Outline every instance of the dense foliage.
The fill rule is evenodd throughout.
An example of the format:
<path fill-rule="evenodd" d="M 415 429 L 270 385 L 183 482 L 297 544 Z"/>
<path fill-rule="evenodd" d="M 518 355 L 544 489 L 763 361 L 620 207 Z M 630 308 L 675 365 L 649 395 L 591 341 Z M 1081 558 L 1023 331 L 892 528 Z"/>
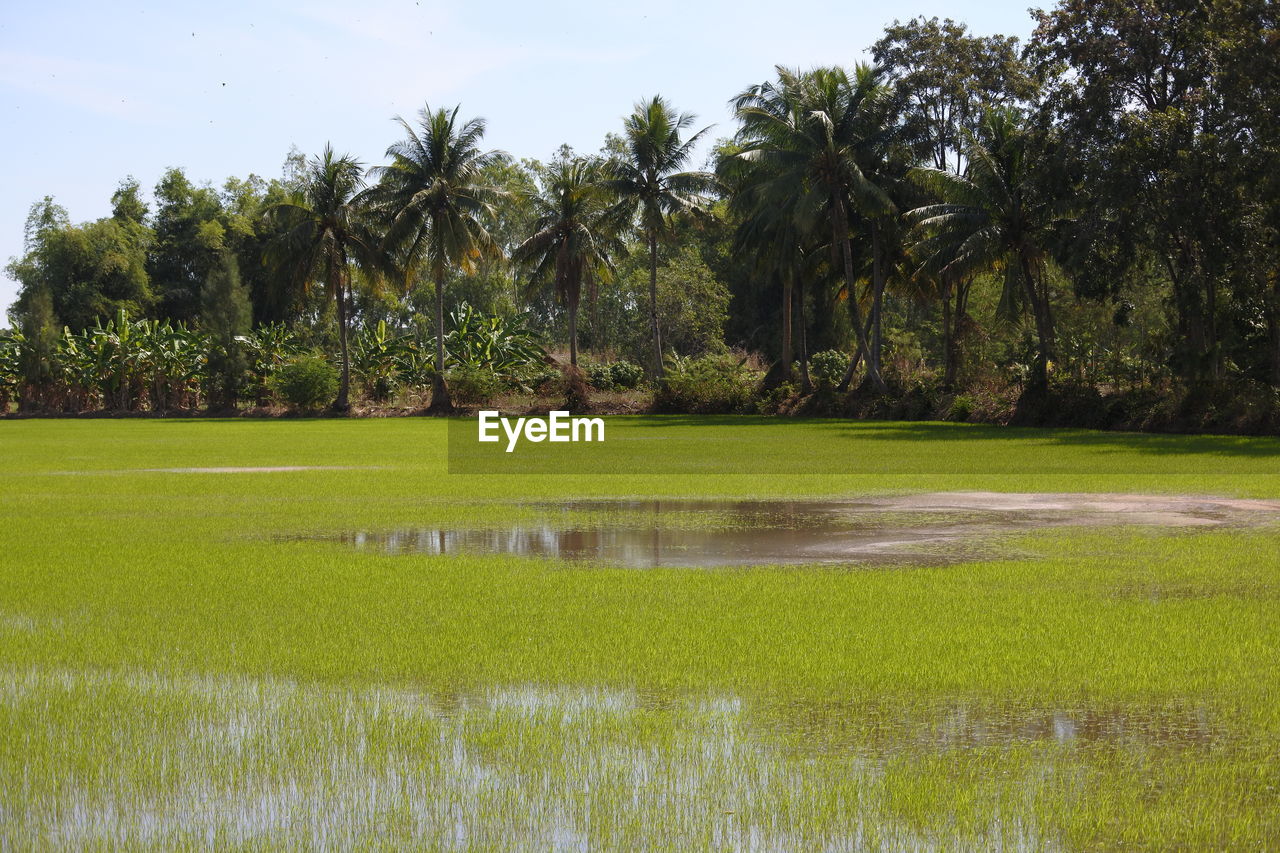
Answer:
<path fill-rule="evenodd" d="M 346 409 L 350 393 L 379 404 L 428 385 L 433 409 L 451 409 L 450 378 L 465 385 L 468 400 L 543 384 L 557 349 L 601 391 L 635 388 L 605 364 L 642 364 L 662 407 L 747 410 L 764 400 L 777 411 L 815 391 L 828 412 L 1045 421 L 1085 418 L 1091 425 L 1275 427 L 1280 413 L 1280 25 L 1274 5 L 1260 0 L 1062 2 L 1036 16 L 1032 40 L 974 36 L 959 22 L 920 18 L 891 25 L 869 51 L 875 64 L 777 71 L 731 99 L 739 124 L 698 170 L 692 160 L 706 131 L 662 97 L 645 98 L 593 156 L 562 148 L 545 163 L 483 149 L 485 121 L 426 106 L 374 169 L 327 147 L 314 159 L 292 152 L 282 178 L 197 186 L 176 168 L 165 173 L 148 202 L 132 178 L 120 183 L 110 217 L 77 226 L 49 197 L 31 207 L 23 255 L 7 267 L 22 286 L 0 354 L 0 396 L 26 410 L 170 408 L 269 400 L 268 373 L 298 352 L 266 354 L 235 341 L 290 340 L 296 351 L 321 351 L 340 373 L 334 408 Z M 729 352 L 751 353 L 768 370 L 740 401 Z M 131 354 L 135 345 L 155 358 L 180 341 L 199 358 L 160 367 Z M 122 341 L 103 369 L 79 366 L 102 356 L 113 337 Z"/>

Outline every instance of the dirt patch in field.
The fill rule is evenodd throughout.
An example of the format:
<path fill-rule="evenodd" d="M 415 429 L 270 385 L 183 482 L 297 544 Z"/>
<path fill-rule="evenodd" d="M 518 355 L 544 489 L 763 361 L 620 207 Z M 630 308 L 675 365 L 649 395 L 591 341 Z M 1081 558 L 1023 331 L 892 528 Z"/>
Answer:
<path fill-rule="evenodd" d="M 342 542 L 359 550 L 396 554 L 509 554 L 641 568 L 811 564 L 943 564 L 997 555 L 992 543 L 999 535 L 1049 527 L 1135 525 L 1165 528 L 1196 528 L 1220 525 L 1252 526 L 1280 520 L 1280 501 L 1210 497 L 1115 494 L 1037 494 L 978 492 L 952 492 L 837 500 L 601 500 L 535 504 L 537 519 L 488 528 L 432 527 L 350 531 L 313 538 Z"/>
<path fill-rule="evenodd" d="M 263 466 L 249 467 L 219 466 L 217 467 L 187 467 L 140 469 L 145 473 L 219 474 L 250 473 L 271 473 L 309 471 L 329 471 L 358 470 L 358 466 Z"/>
<path fill-rule="evenodd" d="M 317 471 L 379 470 L 378 466 L 213 466 L 211 467 L 179 467 L 132 469 L 118 469 L 47 472 L 54 475 L 66 475 L 71 476 L 139 474 L 156 473 L 191 474 L 232 474 L 255 473 L 276 473 Z"/>

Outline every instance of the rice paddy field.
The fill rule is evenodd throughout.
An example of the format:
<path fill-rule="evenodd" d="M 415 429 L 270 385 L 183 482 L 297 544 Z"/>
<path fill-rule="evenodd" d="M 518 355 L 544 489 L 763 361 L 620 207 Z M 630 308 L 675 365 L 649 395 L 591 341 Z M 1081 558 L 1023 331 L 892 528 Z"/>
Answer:
<path fill-rule="evenodd" d="M 39 420 L 0 423 L 0 850 L 234 848 L 885 850 L 1275 849 L 1280 846 L 1280 547 L 1280 440 L 995 429 L 960 425 L 639 417 L 609 419 L 606 443 L 482 464 L 458 456 L 460 423 L 437 420 Z M 842 525 L 879 537 L 871 550 L 788 560 L 778 541 L 829 541 Z M 1070 516 L 1084 495 L 1127 495 L 1117 510 Z M 1171 521 L 1135 498 L 1183 501 Z M 938 495 L 968 494 L 938 522 Z M 741 547 L 742 560 L 699 559 Z M 1076 496 L 1055 510 L 1044 495 Z"/>

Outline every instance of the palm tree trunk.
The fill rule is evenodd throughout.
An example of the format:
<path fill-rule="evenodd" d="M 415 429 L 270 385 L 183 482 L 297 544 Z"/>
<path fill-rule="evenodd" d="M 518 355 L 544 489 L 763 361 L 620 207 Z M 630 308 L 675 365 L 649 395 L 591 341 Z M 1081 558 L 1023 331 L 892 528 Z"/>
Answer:
<path fill-rule="evenodd" d="M 650 255 L 650 308 L 651 332 L 653 337 L 656 357 L 655 368 L 655 376 L 660 380 L 663 376 L 663 350 L 657 308 L 657 273 L 658 251 L 656 231 L 651 230 L 648 236 Z"/>
<path fill-rule="evenodd" d="M 434 273 L 435 293 L 436 360 L 436 368 L 433 380 L 432 397 L 429 410 L 434 413 L 447 413 L 453 410 L 452 402 L 445 377 L 445 360 L 444 301 L 443 297 L 444 283 L 444 270 L 438 266 Z"/>
<path fill-rule="evenodd" d="M 797 295 L 800 335 L 800 364 L 802 387 L 803 393 L 810 393 L 813 388 L 809 370 L 807 340 L 807 325 L 805 309 L 805 288 L 802 280 L 797 290 Z"/>
<path fill-rule="evenodd" d="M 789 381 L 792 377 L 793 323 L 792 323 L 793 289 L 791 274 L 783 274 L 783 303 L 781 358 L 782 362 L 781 378 L 785 381 Z"/>
<path fill-rule="evenodd" d="M 844 205 L 838 194 L 832 193 L 833 214 L 831 219 L 833 247 L 838 247 L 842 255 L 844 275 L 850 308 L 858 344 L 858 348 L 851 360 L 850 367 L 837 390 L 844 391 L 848 389 L 858 361 L 863 353 L 869 351 L 867 343 L 867 333 L 864 329 L 860 310 L 857 301 L 856 287 L 851 248 L 848 233 L 848 225 Z M 867 377 L 876 391 L 883 392 L 887 389 L 877 368 L 868 358 Z"/>
<path fill-rule="evenodd" d="M 1036 324 L 1038 348 L 1035 369 L 1033 376 L 1033 387 L 1043 390 L 1048 388 L 1048 364 L 1052 360 L 1053 348 L 1052 322 L 1048 309 L 1047 295 L 1042 294 L 1036 282 L 1032 261 L 1023 254 L 1019 253 L 1022 268 L 1025 291 L 1032 308 L 1033 317 Z"/>
<path fill-rule="evenodd" d="M 571 294 L 568 300 L 569 330 L 570 360 L 570 364 L 576 368 L 578 364 L 577 326 L 579 299 L 577 294 Z"/>
<path fill-rule="evenodd" d="M 865 340 L 870 339 L 872 318 L 869 314 L 863 333 L 863 337 L 856 346 L 855 353 L 848 366 L 845 373 L 835 389 L 840 392 L 847 391 L 858 367 L 866 355 Z"/>
<path fill-rule="evenodd" d="M 346 290 L 339 279 L 336 288 L 337 307 L 341 364 L 340 381 L 338 395 L 333 405 L 334 411 L 343 412 L 349 410 L 349 389 L 350 381 L 348 339 L 348 320 Z"/>
<path fill-rule="evenodd" d="M 951 298 L 953 287 L 952 274 L 944 272 L 942 276 L 941 287 L 944 374 L 943 379 L 943 390 L 948 391 L 954 386 L 956 375 L 956 370 L 953 333 L 952 326 L 952 313 Z"/>
<path fill-rule="evenodd" d="M 873 268 L 872 275 L 873 298 L 871 312 L 871 333 L 869 362 L 874 364 L 875 371 L 878 375 L 882 368 L 882 309 L 885 284 L 881 255 L 882 247 L 882 239 L 878 223 L 872 223 L 872 264 Z"/>

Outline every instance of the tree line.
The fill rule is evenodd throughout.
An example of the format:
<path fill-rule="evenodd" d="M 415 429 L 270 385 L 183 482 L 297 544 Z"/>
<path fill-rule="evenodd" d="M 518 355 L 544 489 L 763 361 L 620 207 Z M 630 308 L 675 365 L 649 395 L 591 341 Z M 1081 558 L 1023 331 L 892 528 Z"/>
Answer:
<path fill-rule="evenodd" d="M 1064 1 L 1036 13 L 1031 40 L 974 35 L 961 23 L 933 18 L 893 23 L 870 48 L 871 63 L 807 69 L 783 68 L 730 99 L 737 125 L 719 139 L 660 95 L 642 100 L 593 155 L 562 148 L 544 163 L 484 149 L 485 122 L 454 109 L 424 107 L 372 168 L 327 147 L 311 158 L 292 152 L 280 179 L 229 179 L 220 189 L 195 185 L 177 168 L 161 177 L 149 207 L 136 180 L 120 184 L 110 217 L 76 226 L 49 197 L 32 207 L 22 255 L 7 268 L 23 289 L 11 313 L 15 377 L 30 400 L 52 374 L 57 329 L 86 330 L 126 311 L 130 316 L 204 330 L 212 373 L 242 364 L 241 343 L 254 329 L 281 323 L 306 347 L 329 352 L 341 373 L 334 407 L 351 403 L 351 335 L 383 326 L 428 348 L 432 407 L 451 409 L 448 315 L 462 305 L 520 322 L 577 368 L 580 353 L 638 361 L 661 388 L 666 367 L 692 357 L 719 358 L 729 346 L 764 359 L 768 385 L 806 395 L 823 385 L 811 370 L 819 354 L 824 374 L 842 353 L 834 393 L 898 398 L 923 385 L 941 399 L 999 385 L 1022 399 L 1043 398 L 1057 384 L 1158 394 L 1227 386 L 1273 397 L 1280 382 L 1280 32 L 1274 5 L 1258 0 Z M 700 169 L 693 159 L 705 141 L 712 151 Z M 247 381 L 227 379 L 231 402 Z"/>

